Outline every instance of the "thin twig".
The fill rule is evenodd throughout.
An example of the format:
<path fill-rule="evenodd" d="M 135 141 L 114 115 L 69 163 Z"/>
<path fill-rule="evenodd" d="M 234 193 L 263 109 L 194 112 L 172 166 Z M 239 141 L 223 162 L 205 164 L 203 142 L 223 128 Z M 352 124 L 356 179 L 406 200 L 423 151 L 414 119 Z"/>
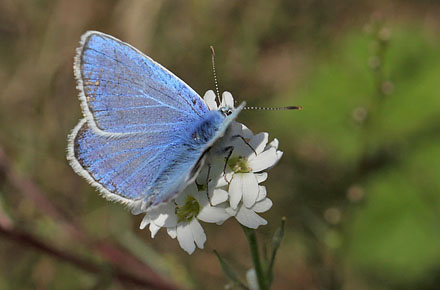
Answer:
<path fill-rule="evenodd" d="M 87 272 L 98 274 L 103 273 L 106 267 L 78 257 L 70 253 L 58 249 L 40 240 L 36 237 L 26 232 L 15 229 L 13 227 L 7 228 L 0 225 L 0 235 L 4 238 L 22 245 L 44 253 L 75 266 Z M 134 276 L 119 269 L 112 269 L 112 273 L 119 281 L 147 288 L 147 287 L 157 289 L 174 289 L 172 288 L 165 288 L 161 285 L 159 285 L 155 282 L 144 279 Z"/>
<path fill-rule="evenodd" d="M 91 237 L 77 224 L 65 217 L 62 210 L 59 209 L 47 198 L 45 193 L 29 178 L 20 174 L 9 161 L 5 153 L 0 146 L 0 180 L 4 179 L 13 187 L 35 203 L 36 209 L 40 210 L 42 214 L 49 216 L 54 220 L 62 224 L 62 228 L 66 229 L 69 232 L 73 239 L 83 244 L 99 254 L 108 263 L 103 267 L 113 269 L 113 274 L 116 279 L 127 282 L 132 281 L 134 284 L 148 288 L 173 290 L 178 288 L 167 281 L 154 271 L 125 248 L 115 243 L 101 240 L 97 240 Z M 99 273 L 102 269 L 97 270 L 92 267 L 99 267 L 99 265 L 90 266 L 89 264 L 82 264 L 82 260 L 76 261 L 70 257 L 76 257 L 71 254 L 58 251 L 46 244 L 39 241 L 28 233 L 18 231 L 12 228 L 2 227 L 2 236 L 14 240 L 21 241 L 21 245 L 27 245 L 57 257 L 73 264 L 87 271 L 94 273 Z"/>

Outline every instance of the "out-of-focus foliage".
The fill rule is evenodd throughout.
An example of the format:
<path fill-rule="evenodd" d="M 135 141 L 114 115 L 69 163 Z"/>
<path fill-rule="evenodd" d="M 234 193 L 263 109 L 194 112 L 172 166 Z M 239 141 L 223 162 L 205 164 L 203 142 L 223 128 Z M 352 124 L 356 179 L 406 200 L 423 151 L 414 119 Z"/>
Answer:
<path fill-rule="evenodd" d="M 201 94 L 213 87 L 209 44 L 215 47 L 220 88 L 231 91 L 237 101 L 247 100 L 248 105 L 274 106 L 301 105 L 305 109 L 299 112 L 245 111 L 238 118 L 256 132 L 267 131 L 280 140 L 280 149 L 286 153 L 272 172 L 266 186 L 275 206 L 264 216 L 271 222 L 261 230 L 260 239 L 268 243 L 282 216 L 287 216 L 286 231 L 274 269 L 274 289 L 437 289 L 440 282 L 440 97 L 440 5 L 433 1 L 266 1 L 131 1 L 51 0 L 41 1 L 5 0 L 0 3 L 0 146 L 19 175 L 34 182 L 44 194 L 62 213 L 63 219 L 55 217 L 45 205 L 30 198 L 11 176 L 5 173 L 0 153 L 0 222 L 34 235 L 49 245 L 102 266 L 98 274 L 82 270 L 71 264 L 0 236 L 0 289 L 117 289 L 136 288 L 115 281 L 106 259 L 91 244 L 102 241 L 117 243 L 157 271 L 162 277 L 188 289 L 222 289 L 226 282 L 213 252 L 213 248 L 244 273 L 251 265 L 245 238 L 237 224 L 230 220 L 223 227 L 207 226 L 208 248 L 188 257 L 164 232 L 152 240 L 148 232 L 137 230 L 140 221 L 121 206 L 105 201 L 82 179 L 72 172 L 65 159 L 66 135 L 81 116 L 72 70 L 72 60 L 81 34 L 91 28 L 112 34 L 136 46 L 182 78 Z M 64 220 L 78 224 L 87 238 L 86 242 L 75 241 Z"/>
<path fill-rule="evenodd" d="M 288 90 L 284 95 L 296 95 L 295 98 L 284 97 L 281 102 L 292 99 L 306 108 L 300 115 L 276 115 L 271 122 L 281 138 L 285 138 L 293 131 L 303 139 L 296 138 L 286 155 L 294 165 L 295 151 L 305 167 L 310 167 L 306 159 L 317 166 L 326 167 L 329 174 L 335 176 L 333 182 L 314 174 L 314 169 L 299 182 L 295 179 L 290 186 L 296 189 L 298 196 L 291 202 L 301 207 L 308 207 L 300 199 L 314 199 L 322 197 L 322 202 L 318 207 L 330 207 L 334 210 L 327 211 L 327 219 L 342 223 L 336 247 L 336 255 L 358 271 L 363 272 L 368 285 L 375 289 L 381 284 L 391 286 L 428 287 L 437 280 L 436 273 L 440 264 L 440 229 L 439 225 L 440 185 L 439 173 L 440 143 L 438 132 L 440 121 L 440 100 L 437 90 L 440 73 L 440 40 L 432 33 L 425 33 L 418 27 L 395 26 L 386 28 L 392 30 L 383 59 L 385 81 L 382 85 L 388 86 L 386 93 L 378 96 L 373 80 L 375 72 L 371 62 L 375 60 L 376 39 L 367 33 L 351 32 L 334 49 L 331 54 L 319 58 L 300 90 Z M 279 123 L 291 124 L 291 132 L 280 129 Z M 316 185 L 310 185 L 310 177 L 315 177 Z M 359 204 L 346 205 L 350 200 Z M 324 236 L 335 234 L 330 230 Z"/>

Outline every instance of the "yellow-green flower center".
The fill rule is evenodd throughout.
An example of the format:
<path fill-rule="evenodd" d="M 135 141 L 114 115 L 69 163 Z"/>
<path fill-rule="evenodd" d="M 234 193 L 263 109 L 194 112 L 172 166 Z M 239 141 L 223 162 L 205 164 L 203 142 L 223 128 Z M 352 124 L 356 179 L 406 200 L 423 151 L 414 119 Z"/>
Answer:
<path fill-rule="evenodd" d="M 228 164 L 234 173 L 247 173 L 252 171 L 252 169 L 248 166 L 246 158 L 242 156 L 237 156 L 239 157 L 233 156 L 228 160 Z"/>
<path fill-rule="evenodd" d="M 195 217 L 199 214 L 200 210 L 200 205 L 198 201 L 192 195 L 188 195 L 185 200 L 185 204 L 181 206 L 177 206 L 175 210 L 178 220 L 179 224 L 181 222 L 188 222 L 192 221 L 194 217 Z"/>

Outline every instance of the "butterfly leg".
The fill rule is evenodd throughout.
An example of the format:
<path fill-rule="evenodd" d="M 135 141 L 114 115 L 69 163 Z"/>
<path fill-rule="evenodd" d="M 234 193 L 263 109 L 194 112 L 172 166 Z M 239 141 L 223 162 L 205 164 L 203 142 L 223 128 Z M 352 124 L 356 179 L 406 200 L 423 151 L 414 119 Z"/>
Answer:
<path fill-rule="evenodd" d="M 211 202 L 211 200 L 209 194 L 209 182 L 210 180 L 209 176 L 210 178 L 211 164 L 209 163 L 207 163 L 207 167 L 208 167 L 207 171 L 206 184 L 206 193 L 208 201 L 211 207 L 212 206 L 213 206 Z"/>
<path fill-rule="evenodd" d="M 229 146 L 225 148 L 225 152 L 227 152 L 227 154 L 225 158 L 225 162 L 224 166 L 223 171 L 224 180 L 229 184 L 230 184 L 230 181 L 227 180 L 226 173 L 226 168 L 229 160 L 232 154 L 234 148 L 235 147 Z"/>

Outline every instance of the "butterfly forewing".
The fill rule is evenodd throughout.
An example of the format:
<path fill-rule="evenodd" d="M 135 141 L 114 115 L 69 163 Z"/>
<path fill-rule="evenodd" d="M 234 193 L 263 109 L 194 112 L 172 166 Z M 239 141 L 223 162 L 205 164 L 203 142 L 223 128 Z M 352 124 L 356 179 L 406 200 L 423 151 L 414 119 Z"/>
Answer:
<path fill-rule="evenodd" d="M 105 194 L 115 194 L 124 198 L 135 200 L 142 199 L 151 196 L 152 189 L 155 181 L 159 175 L 172 161 L 174 153 L 179 146 L 172 133 L 154 134 L 150 133 L 122 134 L 114 137 L 98 134 L 90 128 L 86 119 L 82 119 L 72 133 L 72 154 L 71 158 L 74 169 L 93 183 L 98 183 Z"/>
<path fill-rule="evenodd" d="M 112 37 L 98 32 L 88 32 L 82 37 L 81 44 L 75 62 L 75 73 L 81 94 L 82 107 L 87 117 L 92 120 L 98 129 L 110 133 L 144 132 L 153 130 L 160 131 L 193 122 L 205 114 L 208 110 L 201 97 L 182 81 L 170 72 L 131 46 Z"/>

